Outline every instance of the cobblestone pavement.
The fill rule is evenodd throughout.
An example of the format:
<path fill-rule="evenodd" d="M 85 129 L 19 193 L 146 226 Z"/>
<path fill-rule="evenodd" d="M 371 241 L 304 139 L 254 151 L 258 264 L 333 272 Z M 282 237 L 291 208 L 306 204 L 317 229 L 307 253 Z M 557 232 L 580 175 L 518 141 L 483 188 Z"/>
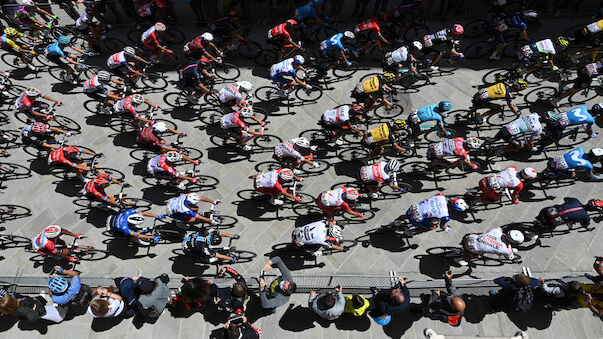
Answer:
<path fill-rule="evenodd" d="M 347 274 L 382 273 L 393 270 L 411 279 L 441 278 L 441 273 L 451 265 L 434 253 L 443 246 L 457 246 L 465 233 L 486 231 L 496 226 L 532 221 L 541 208 L 562 201 L 563 197 L 578 197 L 583 203 L 594 197 L 600 198 L 601 184 L 589 182 L 553 185 L 545 191 L 536 187 L 524 190 L 520 195 L 521 204 L 515 205 L 509 202 L 476 212 L 475 219 L 470 215 L 452 215 L 451 233 L 431 232 L 413 237 L 408 245 L 401 233 L 384 233 L 368 236 L 366 232 L 388 223 L 414 203 L 438 193 L 463 194 L 466 188 L 476 186 L 483 174 L 475 173 L 465 174 L 453 169 L 450 174 L 440 174 L 437 183 L 424 179 L 416 183 L 417 191 L 374 203 L 375 215 L 370 220 L 345 222 L 344 238 L 366 241 L 367 247 L 358 244 L 347 252 L 320 257 L 317 262 L 283 256 L 291 269 L 308 274 Z M 121 239 L 113 239 L 104 234 L 107 210 L 88 207 L 77 193 L 83 187 L 80 183 L 47 173 L 46 159 L 38 159 L 24 149 L 12 149 L 3 161 L 19 164 L 31 170 L 31 176 L 5 182 L 0 202 L 21 205 L 33 210 L 31 217 L 5 222 L 6 232 L 31 237 L 50 223 L 57 223 L 73 232 L 87 234 L 84 243 L 107 249 L 112 253 L 104 260 L 83 262 L 76 267 L 88 276 L 111 276 L 130 275 L 140 272 L 147 276 L 163 272 L 186 275 L 212 274 L 215 268 L 178 257 L 173 251 L 179 244 L 166 244 L 152 247 L 151 255 Z M 234 265 L 243 275 L 255 276 L 277 245 L 289 242 L 292 227 L 318 218 L 302 208 L 285 209 L 275 219 L 275 212 L 264 203 L 248 199 L 252 184 L 251 178 L 265 162 L 271 161 L 271 152 L 246 153 L 211 143 L 217 128 L 198 119 L 199 109 L 169 107 L 164 101 L 166 95 L 176 91 L 172 83 L 166 88 L 144 95 L 152 102 L 161 105 L 162 111 L 157 117 L 174 121 L 187 135 L 183 143 L 203 151 L 203 162 L 199 169 L 220 182 L 202 194 L 212 199 L 221 199 L 220 213 L 237 218 L 237 224 L 224 231 L 241 234 L 236 247 L 257 253 L 254 261 Z M 475 311 L 458 329 L 423 319 L 413 323 L 405 313 L 383 329 L 366 319 L 359 321 L 340 321 L 330 325 L 307 315 L 305 295 L 295 295 L 289 308 L 283 307 L 274 315 L 259 319 L 256 323 L 267 339 L 294 335 L 299 338 L 318 337 L 421 337 L 424 328 L 429 327 L 445 334 L 486 335 L 512 335 L 521 327 L 535 338 L 594 338 L 603 336 L 601 322 L 584 310 L 559 312 L 551 319 L 514 319 L 502 313 L 484 316 Z M 55 79 L 56 71 L 43 70 L 36 76 L 18 70 L 14 84 L 35 87 L 66 103 L 57 112 L 73 118 L 82 126 L 83 133 L 69 138 L 70 143 L 87 146 L 106 155 L 99 164 L 122 171 L 132 187 L 125 189 L 129 196 L 144 198 L 153 201 L 152 212 L 163 213 L 165 201 L 174 194 L 150 185 L 143 178 L 147 164 L 134 159 L 141 156 L 135 150 L 133 134 L 116 131 L 106 126 L 108 118 L 93 114 L 94 106 L 80 88 L 61 84 Z M 520 271 L 522 265 L 529 266 L 535 276 L 590 271 L 594 255 L 601 254 L 602 231 L 598 228 L 592 231 L 577 231 L 541 240 L 536 247 L 520 252 L 524 263 L 479 265 L 471 270 L 453 268 L 455 273 L 480 278 L 491 278 Z M 77 337 L 177 337 L 207 336 L 221 323 L 216 319 L 204 319 L 200 313 L 189 318 L 176 319 L 164 314 L 156 323 L 137 328 L 127 319 L 110 325 L 92 322 L 88 315 L 79 316 L 61 325 L 48 327 L 47 333 L 54 336 Z M 406 112 L 447 98 L 459 110 L 466 109 L 483 75 L 488 71 L 505 63 L 469 62 L 464 69 L 431 78 L 434 82 L 416 92 L 399 94 L 398 99 Z M 348 80 L 330 83 L 318 102 L 301 106 L 271 107 L 269 133 L 287 139 L 317 128 L 316 122 L 323 111 L 349 101 L 350 90 L 363 75 L 378 70 L 371 68 L 362 70 Z M 330 149 L 326 156 L 331 166 L 321 176 L 307 176 L 303 192 L 315 196 L 333 184 L 351 181 L 358 164 L 353 161 L 343 161 L 338 157 L 347 146 Z M 25 275 L 38 275 L 49 272 L 55 261 L 43 260 L 18 248 L 3 249 L 0 273 L 7 275 L 22 269 Z M 567 151 L 553 148 L 548 153 L 499 160 L 492 165 L 492 170 L 500 170 L 510 165 L 534 167 L 539 171 L 545 168 L 547 159 Z M 249 68 L 250 60 L 235 60 L 242 72 L 240 79 L 251 80 L 256 88 L 269 84 L 266 68 Z M 0 322 L 3 337 L 12 338 L 20 334 L 20 327 Z M 11 107 L 6 102 L 1 109 L 12 117 L 4 128 L 17 129 L 24 125 L 13 118 Z M 517 101 L 523 113 L 547 108 L 542 105 L 528 105 L 521 96 Z M 584 141 L 585 132 L 577 136 L 585 150 L 600 144 L 600 137 Z M 556 29 L 587 21 L 578 18 L 564 21 Z M 493 136 L 498 128 L 479 130 L 479 136 Z M 424 160 L 419 157 L 404 159 L 405 165 Z M 171 82 L 177 78 L 173 71 L 165 74 Z M 192 27 L 182 27 L 190 35 L 197 30 Z M 120 39 L 127 40 L 124 30 L 118 30 Z M 571 109 L 566 103 L 559 110 Z M 425 147 L 417 152 L 424 157 Z M 102 66 L 102 59 L 92 61 Z M 531 86 L 524 94 L 536 89 Z M 600 130 L 600 118 L 595 129 Z"/>

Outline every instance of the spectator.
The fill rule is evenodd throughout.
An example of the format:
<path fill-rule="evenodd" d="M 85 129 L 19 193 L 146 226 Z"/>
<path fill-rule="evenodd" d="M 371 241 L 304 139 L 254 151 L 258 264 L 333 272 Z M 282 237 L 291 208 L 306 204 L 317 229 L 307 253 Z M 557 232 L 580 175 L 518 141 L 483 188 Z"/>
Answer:
<path fill-rule="evenodd" d="M 231 268 L 222 268 L 217 276 L 221 277 L 227 274 L 236 280 L 232 287 L 219 288 L 214 284 L 211 285 L 211 294 L 215 303 L 219 309 L 224 309 L 234 313 L 239 314 L 244 312 L 244 305 L 245 301 L 248 297 L 247 290 L 247 285 L 245 280 L 238 272 Z"/>
<path fill-rule="evenodd" d="M 335 293 L 322 293 L 318 294 L 314 291 L 310 291 L 308 302 L 310 308 L 319 316 L 327 320 L 334 320 L 340 317 L 344 313 L 345 303 L 341 285 L 337 285 L 335 288 Z"/>
<path fill-rule="evenodd" d="M 592 312 L 595 316 L 602 317 L 603 315 L 603 284 L 597 283 L 596 284 L 590 283 L 582 284 L 582 292 L 576 296 L 576 301 L 579 307 L 588 307 Z"/>
<path fill-rule="evenodd" d="M 603 257 L 597 256 L 593 264 L 593 267 L 597 275 L 594 276 L 587 273 L 587 274 L 584 275 L 595 283 L 597 283 L 603 281 Z"/>
<path fill-rule="evenodd" d="M 169 278 L 166 273 L 151 280 L 144 277 L 138 277 L 124 278 L 120 283 L 120 290 L 127 307 L 125 315 L 130 316 L 137 314 L 144 318 L 155 318 L 159 316 L 167 305 L 169 303 L 171 292 L 167 285 Z"/>
<path fill-rule="evenodd" d="M 553 281 L 548 281 L 542 284 L 540 289 L 538 289 L 539 294 L 537 298 L 549 306 L 555 309 L 567 309 L 571 308 L 573 301 L 582 291 L 582 284 L 577 281 L 572 281 L 568 283 L 558 280 L 551 280 Z"/>
<path fill-rule="evenodd" d="M 107 318 L 119 316 L 123 311 L 125 307 L 125 304 L 121 296 L 113 292 L 113 285 L 107 289 L 99 286 L 92 296 L 93 298 L 88 308 L 88 313 L 94 318 Z"/>
<path fill-rule="evenodd" d="M 356 294 L 345 297 L 345 303 L 344 312 L 352 314 L 355 316 L 361 316 L 365 314 L 365 311 L 370 307 L 370 302 L 365 298 L 361 295 Z"/>
<path fill-rule="evenodd" d="M 466 305 L 460 294 L 457 290 L 452 281 L 452 272 L 448 270 L 445 274 L 445 281 L 447 293 L 443 294 L 440 290 L 433 290 L 426 304 L 423 306 L 422 311 L 423 315 L 432 319 L 448 323 L 453 326 L 459 326 L 461 322 Z"/>
<path fill-rule="evenodd" d="M 63 321 L 68 310 L 66 307 L 62 307 L 58 308 L 53 305 L 46 305 L 46 300 L 41 295 L 34 298 L 13 293 L 12 294 L 2 289 L 0 292 L 0 312 L 3 315 L 10 315 L 20 319 L 24 319 L 30 322 L 36 322 L 40 319 L 50 320 L 56 323 Z"/>
<path fill-rule="evenodd" d="M 409 307 L 410 299 L 410 294 L 403 278 L 398 278 L 399 282 L 394 288 L 379 291 L 374 287 L 370 288 L 373 292 L 373 308 L 369 314 L 377 324 L 381 325 L 387 325 L 391 320 L 392 315 L 403 312 Z"/>
<path fill-rule="evenodd" d="M 79 272 L 74 270 L 66 270 L 59 266 L 55 266 L 54 271 L 58 273 L 69 276 L 70 280 L 60 276 L 48 277 L 48 285 L 51 297 L 54 303 L 58 305 L 67 307 L 71 303 L 83 306 L 87 305 L 91 301 L 92 290 L 89 285 L 81 284 Z"/>
<path fill-rule="evenodd" d="M 513 311 L 524 312 L 529 310 L 533 304 L 534 300 L 534 289 L 538 287 L 543 283 L 543 279 L 539 279 L 531 278 L 524 274 L 517 274 L 511 278 L 507 277 L 499 277 L 493 281 L 503 288 L 499 292 L 489 291 L 492 298 L 490 301 L 491 305 L 496 309 L 501 308 L 507 311 Z"/>
<path fill-rule="evenodd" d="M 194 308 L 199 307 L 212 302 L 210 295 L 211 284 L 210 281 L 200 278 L 193 278 L 185 277 L 182 281 L 183 284 L 180 288 L 180 292 L 169 300 L 169 307 L 176 310 L 181 307 L 187 308 L 185 310 L 190 310 Z"/>
<path fill-rule="evenodd" d="M 262 274 L 271 269 L 272 265 L 275 265 L 279 270 L 282 276 L 278 276 L 268 287 L 262 275 L 260 279 L 260 287 L 259 285 L 261 304 L 264 309 L 273 313 L 277 307 L 284 305 L 289 301 L 291 294 L 295 292 L 296 288 L 296 284 L 292 281 L 292 277 L 290 271 L 283 262 L 280 257 L 273 257 L 263 266 Z"/>
<path fill-rule="evenodd" d="M 259 339 L 261 335 L 261 330 L 253 327 L 247 320 L 246 316 L 241 315 L 233 317 L 226 322 L 225 327 L 227 338 L 232 339 Z"/>

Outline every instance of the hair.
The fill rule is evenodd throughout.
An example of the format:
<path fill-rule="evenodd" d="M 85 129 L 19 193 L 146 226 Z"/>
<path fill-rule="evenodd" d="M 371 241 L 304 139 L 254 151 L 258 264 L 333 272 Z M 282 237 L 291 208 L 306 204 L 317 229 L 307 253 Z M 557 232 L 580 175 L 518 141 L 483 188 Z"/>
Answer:
<path fill-rule="evenodd" d="M 19 301 L 11 295 L 7 294 L 0 299 L 0 311 L 2 314 L 7 315 L 11 314 L 16 311 L 19 305 Z"/>
<path fill-rule="evenodd" d="M 521 273 L 516 275 L 514 279 L 518 286 L 523 287 L 529 286 L 530 284 L 530 278 L 526 275 Z"/>
<path fill-rule="evenodd" d="M 353 295 L 352 296 L 352 305 L 355 309 L 364 306 L 365 302 L 365 301 L 361 295 L 355 294 Z"/>
<path fill-rule="evenodd" d="M 405 301 L 405 298 L 403 294 L 401 293 L 397 293 L 393 298 L 393 299 L 396 303 L 401 304 Z"/>
<path fill-rule="evenodd" d="M 290 281 L 288 288 L 287 287 L 286 291 L 288 295 L 295 293 L 295 292 L 297 288 L 296 283 L 292 281 Z"/>
<path fill-rule="evenodd" d="M 192 301 L 200 301 L 206 298 L 210 291 L 210 283 L 206 280 L 197 277 L 187 280 L 185 280 L 181 288 L 180 287 L 181 295 L 186 299 Z"/>
<path fill-rule="evenodd" d="M 576 281 L 571 281 L 568 285 L 568 293 L 572 295 L 576 295 L 582 292 L 582 285 L 580 282 Z"/>
<path fill-rule="evenodd" d="M 242 282 L 238 282 L 234 284 L 233 283 L 232 292 L 235 297 L 241 297 L 246 298 L 247 296 L 247 290 L 246 285 Z"/>
<path fill-rule="evenodd" d="M 227 327 L 226 331 L 228 335 L 229 338 L 235 339 L 239 337 L 241 332 L 237 324 L 231 324 Z"/>
<path fill-rule="evenodd" d="M 91 301 L 90 306 L 92 312 L 95 316 L 100 317 L 104 316 L 105 315 L 109 312 L 109 308 L 110 304 L 108 300 L 104 299 L 96 298 Z"/>
<path fill-rule="evenodd" d="M 332 308 L 335 304 L 335 300 L 336 301 L 334 296 L 332 293 L 328 293 L 323 297 L 323 301 L 324 305 L 328 309 Z"/>

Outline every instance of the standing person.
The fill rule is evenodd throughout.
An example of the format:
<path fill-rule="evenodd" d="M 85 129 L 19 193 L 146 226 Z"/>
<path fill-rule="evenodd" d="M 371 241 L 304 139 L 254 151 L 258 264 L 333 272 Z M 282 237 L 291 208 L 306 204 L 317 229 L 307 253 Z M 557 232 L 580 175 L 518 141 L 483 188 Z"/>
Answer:
<path fill-rule="evenodd" d="M 260 287 L 259 285 L 261 304 L 266 311 L 273 313 L 275 312 L 276 308 L 285 304 L 289 301 L 291 294 L 295 292 L 296 288 L 296 285 L 289 270 L 283 262 L 280 257 L 273 257 L 264 266 L 262 270 L 262 276 L 260 279 Z M 265 272 L 269 271 L 273 265 L 280 270 L 281 276 L 278 276 L 268 287 L 263 276 Z"/>
<path fill-rule="evenodd" d="M 490 291 L 492 299 L 489 301 L 493 308 L 498 308 L 510 311 L 524 312 L 530 310 L 534 302 L 534 292 L 536 288 L 541 286 L 544 280 L 532 278 L 524 274 L 517 274 L 512 277 L 500 277 L 494 280 L 494 282 L 503 288 L 498 292 Z"/>
<path fill-rule="evenodd" d="M 372 302 L 373 308 L 369 313 L 369 314 L 377 324 L 384 326 L 390 323 L 392 315 L 404 312 L 409 307 L 410 301 L 410 292 L 405 284 L 405 280 L 400 277 L 397 285 L 389 289 L 379 290 L 374 287 L 370 287 L 374 297 Z"/>
<path fill-rule="evenodd" d="M 144 277 L 135 276 L 122 279 L 120 283 L 119 289 L 126 304 L 125 316 L 132 316 L 136 314 L 144 318 L 157 318 L 165 308 L 170 300 L 171 292 L 167 285 L 169 278 L 165 273 L 152 280 Z"/>
<path fill-rule="evenodd" d="M 327 320 L 334 320 L 340 317 L 344 312 L 346 302 L 342 292 L 342 287 L 339 283 L 334 289 L 335 293 L 330 292 L 328 293 L 321 293 L 319 294 L 312 290 L 310 293 L 308 301 L 309 307 L 320 317 Z"/>
<path fill-rule="evenodd" d="M 464 301 L 452 281 L 452 272 L 449 270 L 444 274 L 447 293 L 443 293 L 439 290 L 432 290 L 428 300 L 423 303 L 421 311 L 423 315 L 432 319 L 448 323 L 453 326 L 459 326 L 461 322 L 466 305 Z"/>

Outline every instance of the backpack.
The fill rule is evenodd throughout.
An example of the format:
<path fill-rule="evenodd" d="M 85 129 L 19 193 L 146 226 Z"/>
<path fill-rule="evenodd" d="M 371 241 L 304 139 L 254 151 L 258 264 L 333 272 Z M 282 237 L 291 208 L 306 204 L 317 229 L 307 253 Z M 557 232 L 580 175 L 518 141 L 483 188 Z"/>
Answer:
<path fill-rule="evenodd" d="M 528 285 L 527 287 L 523 287 L 519 289 L 515 293 L 512 298 L 512 305 L 513 309 L 517 312 L 525 312 L 529 311 L 532 307 L 534 300 L 534 292 Z"/>

